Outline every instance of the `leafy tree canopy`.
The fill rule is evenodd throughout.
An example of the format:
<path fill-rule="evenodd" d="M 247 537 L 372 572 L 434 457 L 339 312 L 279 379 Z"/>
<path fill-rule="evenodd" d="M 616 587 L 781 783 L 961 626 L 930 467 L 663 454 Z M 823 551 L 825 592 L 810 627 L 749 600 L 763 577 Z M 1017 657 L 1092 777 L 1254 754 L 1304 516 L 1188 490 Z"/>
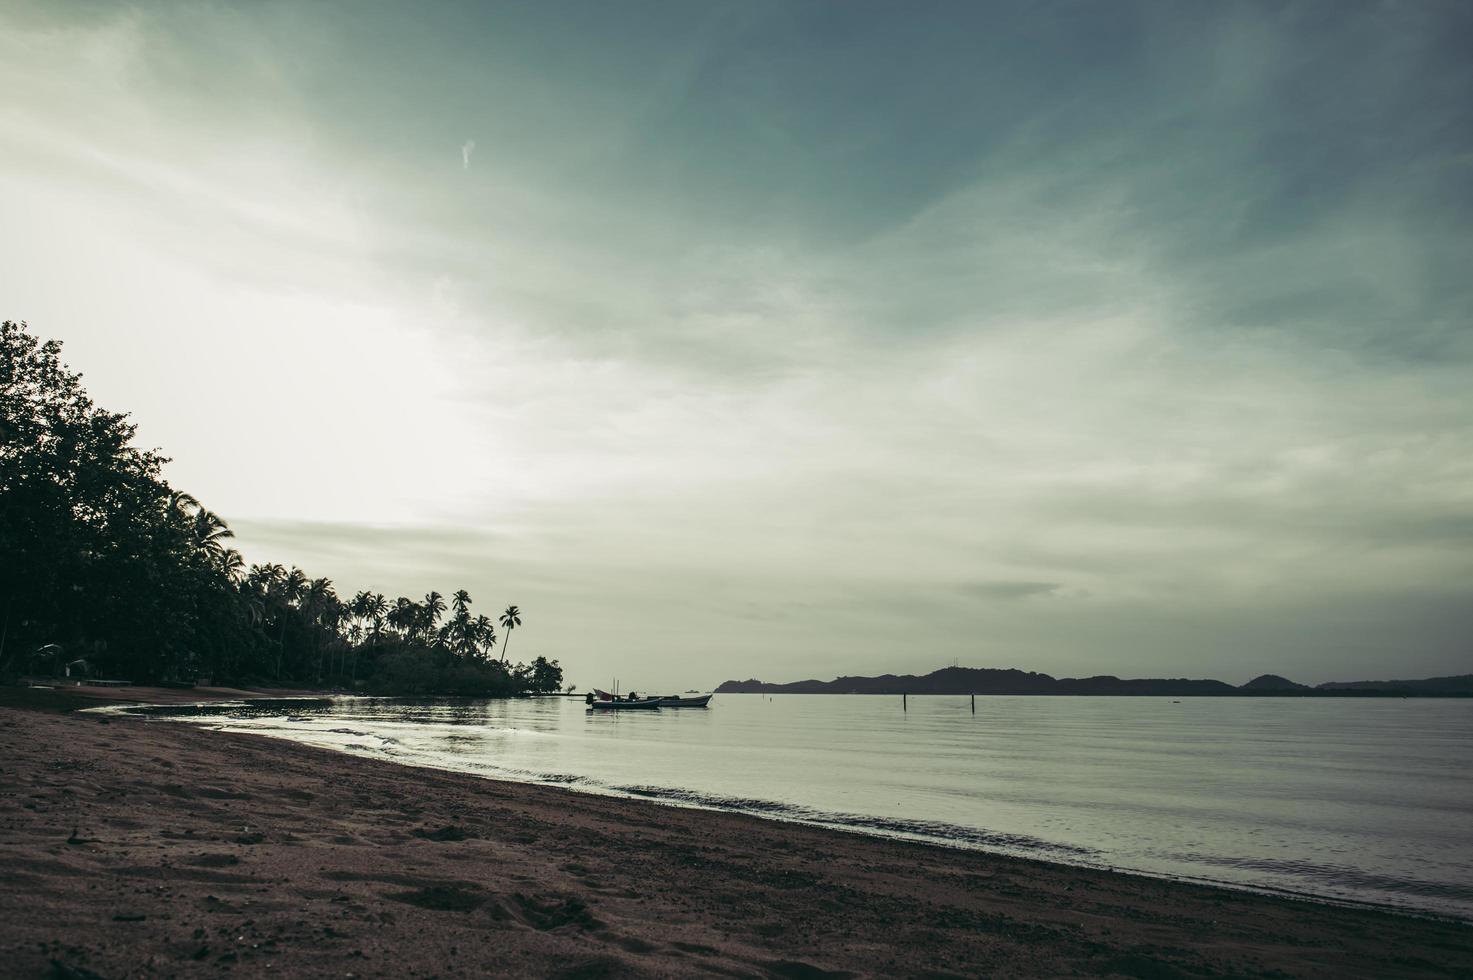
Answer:
<path fill-rule="evenodd" d="M 422 603 L 364 590 L 345 602 L 329 580 L 272 564 L 245 567 L 226 522 L 188 494 L 170 487 L 161 474 L 166 457 L 133 445 L 136 428 L 126 416 L 96 406 L 63 360 L 59 341 L 38 339 L 23 322 L 0 323 L 0 672 L 54 671 L 59 660 L 86 659 L 89 669 L 136 681 L 186 680 L 206 674 L 216 681 L 359 685 L 395 693 L 498 695 L 559 689 L 563 675 L 556 661 L 506 665 L 491 657 L 496 638 L 493 619 L 471 613 L 469 593 L 458 591 L 448 608 L 440 592 L 430 591 Z"/>

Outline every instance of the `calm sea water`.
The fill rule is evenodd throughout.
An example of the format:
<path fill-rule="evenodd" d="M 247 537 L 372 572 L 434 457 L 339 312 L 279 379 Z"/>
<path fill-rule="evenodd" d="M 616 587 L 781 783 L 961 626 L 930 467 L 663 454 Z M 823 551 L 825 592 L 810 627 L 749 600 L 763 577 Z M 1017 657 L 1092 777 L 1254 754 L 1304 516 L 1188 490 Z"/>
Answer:
<path fill-rule="evenodd" d="M 913 697 L 905 713 L 897 696 L 717 695 L 709 709 L 618 714 L 590 713 L 576 700 L 420 702 L 356 698 L 209 707 L 172 717 L 408 763 L 680 804 L 711 807 L 1088 865 L 1387 905 L 1473 919 L 1473 700 L 978 697 L 975 716 L 966 697 Z"/>

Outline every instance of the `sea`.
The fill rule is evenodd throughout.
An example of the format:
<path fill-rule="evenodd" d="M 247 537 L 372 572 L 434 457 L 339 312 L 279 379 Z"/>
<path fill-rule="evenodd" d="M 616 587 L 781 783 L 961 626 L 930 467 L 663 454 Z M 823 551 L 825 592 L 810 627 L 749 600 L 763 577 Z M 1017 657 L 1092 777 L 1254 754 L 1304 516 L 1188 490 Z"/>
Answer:
<path fill-rule="evenodd" d="M 580 699 L 415 700 L 345 697 L 138 709 L 159 717 L 278 738 L 401 763 L 676 805 L 714 809 L 1053 861 L 1473 920 L 1473 699 L 977 696 L 924 696 L 718 694 L 709 708 L 617 713 L 589 712 Z"/>

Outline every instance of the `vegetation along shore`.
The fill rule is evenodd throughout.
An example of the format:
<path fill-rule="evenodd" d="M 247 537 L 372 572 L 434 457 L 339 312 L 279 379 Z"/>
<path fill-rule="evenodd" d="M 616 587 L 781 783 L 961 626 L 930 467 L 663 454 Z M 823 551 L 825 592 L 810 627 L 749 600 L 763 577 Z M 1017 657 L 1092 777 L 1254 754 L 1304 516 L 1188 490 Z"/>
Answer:
<path fill-rule="evenodd" d="M 329 579 L 274 563 L 248 564 L 231 544 L 233 533 L 221 516 L 163 478 L 164 455 L 135 446 L 135 427 L 126 416 L 94 405 L 76 374 L 63 363 L 60 341 L 39 339 L 25 324 L 5 321 L 0 329 L 0 556 L 0 677 L 77 675 L 148 681 L 238 683 L 347 688 L 383 693 L 497 696 L 558 690 L 563 684 L 560 665 L 539 656 L 521 664 L 507 660 L 510 637 L 524 620 L 514 604 L 495 617 L 475 612 L 466 590 L 391 598 L 370 589 L 340 597 Z"/>

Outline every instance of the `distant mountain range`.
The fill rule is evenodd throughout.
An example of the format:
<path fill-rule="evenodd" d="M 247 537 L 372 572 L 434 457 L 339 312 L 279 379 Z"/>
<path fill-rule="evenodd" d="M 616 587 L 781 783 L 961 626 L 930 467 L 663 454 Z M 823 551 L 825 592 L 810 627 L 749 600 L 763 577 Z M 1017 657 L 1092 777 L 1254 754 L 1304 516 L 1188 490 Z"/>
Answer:
<path fill-rule="evenodd" d="M 1011 669 L 946 667 L 925 675 L 846 676 L 830 681 L 808 680 L 776 685 L 754 679 L 726 681 L 716 688 L 717 693 L 889 694 L 1131 695 L 1143 696 L 1386 696 L 1451 697 L 1473 696 L 1473 674 L 1415 680 L 1331 682 L 1312 687 L 1272 674 L 1262 675 L 1238 687 L 1213 679 L 1120 678 L 1108 675 L 1085 678 L 1055 678 L 1047 674 Z"/>

